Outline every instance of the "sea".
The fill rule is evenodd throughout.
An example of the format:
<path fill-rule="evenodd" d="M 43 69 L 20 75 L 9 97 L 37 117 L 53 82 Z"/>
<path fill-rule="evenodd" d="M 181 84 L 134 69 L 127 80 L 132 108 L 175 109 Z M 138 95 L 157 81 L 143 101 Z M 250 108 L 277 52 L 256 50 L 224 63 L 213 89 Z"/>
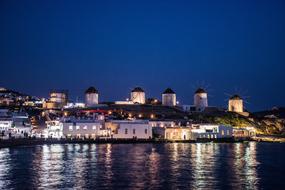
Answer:
<path fill-rule="evenodd" d="M 285 144 L 277 143 L 244 142 L 242 143 L 157 143 L 135 144 L 59 144 L 45 145 L 23 146 L 11 148 L 4 148 L 0 149 L 0 189 L 6 190 L 13 189 L 133 189 L 253 189 L 285 189 Z"/>

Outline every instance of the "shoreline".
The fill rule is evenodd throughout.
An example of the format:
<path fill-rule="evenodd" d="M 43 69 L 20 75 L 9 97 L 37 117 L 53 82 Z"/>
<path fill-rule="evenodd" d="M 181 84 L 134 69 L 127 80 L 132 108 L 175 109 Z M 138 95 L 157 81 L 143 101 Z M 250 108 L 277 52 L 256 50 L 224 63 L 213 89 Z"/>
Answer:
<path fill-rule="evenodd" d="M 253 141 L 258 142 L 281 143 L 285 143 L 285 138 L 270 137 L 264 136 L 266 137 L 256 137 L 244 139 L 236 139 L 232 138 L 228 139 L 200 139 L 196 141 L 192 140 L 175 140 L 153 139 L 52 139 L 36 138 L 38 139 L 32 138 L 10 139 L 1 139 L 0 142 L 0 149 L 3 148 L 8 148 L 24 146 L 46 145 L 57 144 L 136 144 L 151 143 L 155 144 L 168 143 L 210 143 L 208 142 L 217 143 L 237 143 Z"/>
<path fill-rule="evenodd" d="M 251 140 L 244 140 L 224 139 L 214 140 L 202 139 L 197 141 L 191 140 L 166 140 L 158 139 L 160 140 L 154 139 L 146 139 L 148 140 L 140 139 L 96 139 L 98 140 L 90 139 L 38 139 L 33 139 L 25 138 L 27 139 L 22 138 L 24 139 L 12 139 L 0 140 L 0 149 L 3 148 L 7 148 L 23 146 L 45 145 L 58 144 L 136 144 L 151 143 L 155 144 L 168 143 L 207 143 L 211 142 L 216 143 L 235 143 L 240 142 L 249 141 Z"/>

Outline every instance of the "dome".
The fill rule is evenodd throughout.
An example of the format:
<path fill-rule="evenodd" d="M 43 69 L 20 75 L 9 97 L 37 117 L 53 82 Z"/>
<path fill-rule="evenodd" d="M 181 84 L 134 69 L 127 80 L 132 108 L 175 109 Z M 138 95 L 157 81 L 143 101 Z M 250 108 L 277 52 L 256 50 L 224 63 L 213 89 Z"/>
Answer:
<path fill-rule="evenodd" d="M 98 95 L 98 91 L 93 87 L 89 87 L 85 92 L 85 94 L 93 93 L 97 93 Z"/>
<path fill-rule="evenodd" d="M 167 88 L 163 93 L 164 94 L 175 94 L 175 93 L 171 88 Z"/>
<path fill-rule="evenodd" d="M 144 92 L 144 90 L 143 89 L 139 87 L 135 87 L 132 91 L 133 92 Z"/>
<path fill-rule="evenodd" d="M 200 88 L 198 88 L 195 93 L 195 94 L 202 93 L 206 93 L 206 91 L 204 89 Z"/>
<path fill-rule="evenodd" d="M 230 100 L 241 100 L 241 97 L 238 95 L 232 95 L 234 96 L 230 97 Z"/>

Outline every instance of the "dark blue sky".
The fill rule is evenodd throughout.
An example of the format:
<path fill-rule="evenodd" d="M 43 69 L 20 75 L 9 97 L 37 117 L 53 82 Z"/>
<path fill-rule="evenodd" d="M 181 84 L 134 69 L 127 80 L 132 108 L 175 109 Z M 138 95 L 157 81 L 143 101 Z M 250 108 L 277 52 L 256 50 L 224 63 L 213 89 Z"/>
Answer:
<path fill-rule="evenodd" d="M 50 89 L 68 89 L 73 100 L 77 96 L 82 98 L 84 90 L 93 84 L 99 91 L 101 100 L 117 100 L 126 98 L 129 94 L 130 89 L 138 85 L 144 88 L 148 97 L 160 97 L 161 92 L 167 87 L 171 87 L 177 93 L 178 99 L 182 104 L 192 104 L 194 91 L 199 85 L 206 86 L 209 93 L 209 105 L 226 106 L 227 93 L 232 94 L 239 91 L 243 96 L 248 96 L 246 107 L 252 110 L 266 109 L 276 105 L 285 106 L 284 72 L 285 68 L 285 0 L 250 0 L 246 1 L 236 0 L 187 0 L 183 1 L 175 0 L 170 1 L 164 0 L 159 1 L 133 0 L 128 1 L 118 0 L 110 1 L 106 0 L 98 1 L 37 1 L 27 1 L 1 0 L 0 5 L 0 61 L 1 67 L 0 86 L 6 87 L 34 95 L 47 97 Z"/>

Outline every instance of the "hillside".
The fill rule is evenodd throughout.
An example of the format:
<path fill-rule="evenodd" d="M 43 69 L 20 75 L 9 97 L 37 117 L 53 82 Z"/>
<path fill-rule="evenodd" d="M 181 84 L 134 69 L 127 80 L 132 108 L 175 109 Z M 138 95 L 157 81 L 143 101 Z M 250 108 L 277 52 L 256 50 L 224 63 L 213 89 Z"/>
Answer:
<path fill-rule="evenodd" d="M 285 125 L 284 108 L 280 108 L 282 109 L 274 110 L 270 111 L 270 110 L 250 114 L 250 116 L 249 117 L 245 117 L 241 115 L 235 113 L 227 112 L 217 112 L 208 114 L 204 113 L 195 113 L 190 115 L 190 119 L 191 118 L 193 122 L 202 123 L 213 123 L 217 124 L 230 125 L 236 127 L 243 127 L 252 126 L 256 128 L 258 133 L 261 134 L 266 134 L 270 135 L 274 134 L 279 135 L 285 135 Z"/>

